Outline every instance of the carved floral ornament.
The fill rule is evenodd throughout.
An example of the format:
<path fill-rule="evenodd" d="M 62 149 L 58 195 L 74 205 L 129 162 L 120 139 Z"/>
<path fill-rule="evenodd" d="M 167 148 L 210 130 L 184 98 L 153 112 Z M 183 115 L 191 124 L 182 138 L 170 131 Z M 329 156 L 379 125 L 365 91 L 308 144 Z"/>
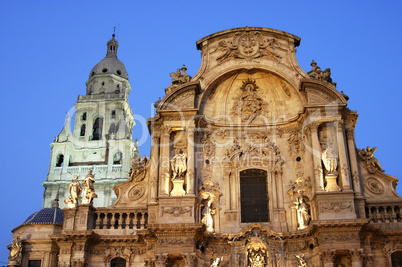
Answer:
<path fill-rule="evenodd" d="M 217 57 L 218 65 L 228 60 L 237 58 L 238 59 L 250 60 L 264 57 L 277 62 L 281 62 L 280 61 L 282 57 L 274 50 L 279 47 L 279 43 L 274 38 L 268 39 L 267 37 L 265 40 L 260 32 L 248 32 L 242 33 L 235 33 L 231 40 L 221 40 L 214 51 L 220 51 L 220 53 Z"/>

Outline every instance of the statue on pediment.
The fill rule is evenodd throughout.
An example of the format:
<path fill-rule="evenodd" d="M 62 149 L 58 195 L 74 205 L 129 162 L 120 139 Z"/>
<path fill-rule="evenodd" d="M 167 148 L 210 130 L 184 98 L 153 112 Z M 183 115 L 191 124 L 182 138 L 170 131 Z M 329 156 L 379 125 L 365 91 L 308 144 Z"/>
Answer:
<path fill-rule="evenodd" d="M 147 159 L 146 156 L 141 157 L 143 158 L 132 158 L 131 163 L 131 167 L 129 173 L 130 181 L 140 182 L 141 181 L 145 178 L 146 172 Z"/>
<path fill-rule="evenodd" d="M 335 86 L 336 86 L 336 83 L 333 82 L 331 77 L 331 72 L 330 68 L 326 68 L 323 72 L 321 69 L 313 59 L 311 65 L 312 66 L 312 70 L 307 73 L 311 79 L 327 82 Z"/>
<path fill-rule="evenodd" d="M 169 86 L 169 87 L 165 89 L 166 94 L 167 93 L 178 86 L 188 82 L 191 80 L 191 76 L 190 76 L 186 73 L 187 69 L 185 66 L 184 64 L 182 68 L 178 68 L 176 72 L 169 73 L 172 78 L 172 82 Z"/>
<path fill-rule="evenodd" d="M 69 188 L 70 196 L 66 199 L 64 201 L 67 205 L 68 208 L 72 208 L 76 207 L 78 203 L 78 199 L 81 195 L 82 191 L 82 189 L 78 180 L 78 176 L 74 176 L 74 179 L 71 184 L 70 182 Z"/>
<path fill-rule="evenodd" d="M 369 145 L 366 149 L 364 148 L 360 150 L 361 149 L 357 149 L 359 154 L 360 158 L 366 162 L 369 168 L 368 171 L 371 173 L 375 173 L 376 170 L 378 170 L 382 172 L 386 172 L 382 169 L 382 167 L 378 160 L 373 155 L 377 149 L 376 147 L 372 148 Z"/>
<path fill-rule="evenodd" d="M 97 194 L 95 192 L 94 185 L 95 179 L 91 169 L 87 171 L 89 172 L 88 173 L 85 178 L 82 182 L 84 184 L 83 189 L 82 205 L 83 204 L 88 204 L 92 203 L 93 199 L 93 198 L 97 198 Z"/>

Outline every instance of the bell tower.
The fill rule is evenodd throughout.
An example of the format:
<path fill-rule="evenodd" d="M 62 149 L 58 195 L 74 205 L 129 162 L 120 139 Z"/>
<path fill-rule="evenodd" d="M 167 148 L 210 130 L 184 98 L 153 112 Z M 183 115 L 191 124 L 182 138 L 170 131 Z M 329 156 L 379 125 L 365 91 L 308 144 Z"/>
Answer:
<path fill-rule="evenodd" d="M 67 115 L 64 127 L 52 144 L 50 164 L 47 179 L 43 184 L 45 188 L 43 207 L 50 207 L 58 191 L 61 199 L 67 198 L 69 194 L 68 186 L 76 174 L 81 182 L 90 169 L 95 176 L 95 191 L 98 196 L 94 201 L 94 207 L 105 207 L 111 205 L 115 198 L 111 188 L 116 185 L 127 180 L 130 167 L 130 159 L 139 157 L 138 147 L 134 146 L 132 138 L 132 131 L 135 124 L 131 108 L 128 103 L 128 99 L 131 88 L 127 71 L 124 65 L 117 57 L 118 42 L 116 42 L 114 33 L 107 44 L 106 57 L 93 67 L 86 83 L 86 95 L 79 96 L 75 105 L 75 116 L 73 129 L 71 129 L 71 117 Z M 61 201 L 61 208 L 65 208 L 65 203 Z"/>

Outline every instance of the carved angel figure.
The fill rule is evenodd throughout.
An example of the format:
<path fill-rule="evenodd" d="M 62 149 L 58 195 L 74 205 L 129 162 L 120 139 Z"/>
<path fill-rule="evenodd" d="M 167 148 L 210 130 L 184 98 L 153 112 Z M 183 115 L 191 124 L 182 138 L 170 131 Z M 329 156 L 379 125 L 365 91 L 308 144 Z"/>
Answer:
<path fill-rule="evenodd" d="M 22 254 L 22 242 L 18 236 L 17 237 L 17 238 L 12 241 L 11 247 L 9 255 L 9 260 L 12 261 L 16 262 L 18 266 L 21 262 Z"/>
<path fill-rule="evenodd" d="M 187 162 L 186 164 L 187 155 L 180 149 L 179 153 L 174 156 L 170 161 L 173 172 L 172 180 L 177 178 L 180 179 L 184 179 L 184 176 L 187 170 Z"/>
<path fill-rule="evenodd" d="M 85 178 L 82 182 L 84 184 L 83 188 L 84 194 L 83 192 L 82 203 L 84 204 L 88 204 L 92 203 L 93 198 L 97 198 L 97 194 L 95 193 L 94 186 L 95 178 L 94 180 L 94 175 L 92 174 L 92 170 L 88 170 L 88 173 Z"/>
<path fill-rule="evenodd" d="M 134 181 L 138 182 L 143 180 L 145 178 L 146 170 L 147 159 L 146 156 L 143 156 L 143 158 L 132 158 L 131 163 L 132 167 L 131 165 L 130 172 L 129 170 L 130 181 Z"/>
<path fill-rule="evenodd" d="M 329 146 L 322 152 L 322 160 L 325 167 L 325 168 L 329 174 L 336 174 L 337 165 L 338 163 L 338 157 L 334 150 Z"/>
<path fill-rule="evenodd" d="M 373 155 L 377 149 L 376 147 L 372 148 L 368 146 L 367 149 L 358 150 L 358 152 L 361 158 L 366 161 L 366 163 L 375 168 L 376 169 L 381 170 L 379 171 L 384 172 L 378 160 Z"/>
<path fill-rule="evenodd" d="M 69 198 L 65 199 L 64 201 L 67 205 L 68 208 L 72 208 L 77 206 L 76 205 L 78 204 L 78 197 L 80 197 L 82 192 L 82 189 L 80 185 L 78 180 L 78 176 L 74 176 L 74 179 L 71 184 L 70 182 L 69 189 L 70 194 Z"/>

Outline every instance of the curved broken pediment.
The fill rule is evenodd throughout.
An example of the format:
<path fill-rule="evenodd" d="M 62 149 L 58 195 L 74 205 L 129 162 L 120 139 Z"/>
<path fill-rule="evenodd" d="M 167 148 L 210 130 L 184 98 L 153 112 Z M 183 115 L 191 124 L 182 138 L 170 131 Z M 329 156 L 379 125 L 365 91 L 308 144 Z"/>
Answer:
<path fill-rule="evenodd" d="M 222 77 L 216 81 L 217 86 L 211 86 L 203 97 L 200 108 L 202 113 L 207 119 L 216 124 L 229 125 L 261 125 L 280 124 L 295 120 L 303 110 L 302 102 L 296 89 L 290 83 L 276 75 L 262 70 L 255 70 L 253 71 L 242 71 Z"/>

